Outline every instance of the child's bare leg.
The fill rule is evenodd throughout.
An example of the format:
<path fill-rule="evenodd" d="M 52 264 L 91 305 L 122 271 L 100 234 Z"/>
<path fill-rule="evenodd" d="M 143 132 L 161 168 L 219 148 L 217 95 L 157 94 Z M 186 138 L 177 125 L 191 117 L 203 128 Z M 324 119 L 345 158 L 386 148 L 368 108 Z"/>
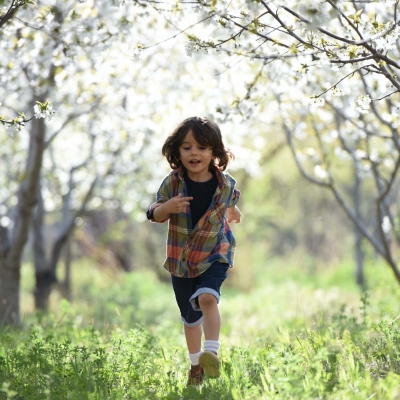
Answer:
<path fill-rule="evenodd" d="M 204 331 L 205 339 L 208 340 L 218 341 L 219 337 L 220 329 L 221 325 L 221 321 L 216 297 L 208 293 L 204 293 L 199 296 L 199 304 L 203 314 L 203 327 Z"/>
<path fill-rule="evenodd" d="M 188 349 L 189 353 L 193 354 L 197 353 L 201 351 L 201 342 L 202 332 L 201 325 L 193 326 L 195 327 L 190 327 L 184 324 L 184 330 Z"/>

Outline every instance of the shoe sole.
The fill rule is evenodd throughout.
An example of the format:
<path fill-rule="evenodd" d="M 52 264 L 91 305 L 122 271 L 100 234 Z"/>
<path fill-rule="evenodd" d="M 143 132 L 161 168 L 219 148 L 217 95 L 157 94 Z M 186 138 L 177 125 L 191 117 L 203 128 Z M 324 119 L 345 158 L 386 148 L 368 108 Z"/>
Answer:
<path fill-rule="evenodd" d="M 204 352 L 200 355 L 199 359 L 199 363 L 204 370 L 206 376 L 210 378 L 219 378 L 220 376 L 220 363 L 219 359 L 214 353 L 208 352 Z"/>

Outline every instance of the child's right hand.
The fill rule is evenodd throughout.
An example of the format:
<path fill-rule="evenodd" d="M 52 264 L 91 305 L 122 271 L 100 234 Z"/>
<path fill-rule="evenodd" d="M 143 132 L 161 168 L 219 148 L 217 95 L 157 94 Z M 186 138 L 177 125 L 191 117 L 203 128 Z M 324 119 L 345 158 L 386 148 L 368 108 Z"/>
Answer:
<path fill-rule="evenodd" d="M 178 195 L 170 199 L 162 205 L 164 211 L 168 213 L 169 214 L 173 214 L 183 212 L 185 212 L 188 205 L 190 205 L 189 201 L 193 199 L 193 197 L 182 197 L 181 193 L 178 194 Z"/>

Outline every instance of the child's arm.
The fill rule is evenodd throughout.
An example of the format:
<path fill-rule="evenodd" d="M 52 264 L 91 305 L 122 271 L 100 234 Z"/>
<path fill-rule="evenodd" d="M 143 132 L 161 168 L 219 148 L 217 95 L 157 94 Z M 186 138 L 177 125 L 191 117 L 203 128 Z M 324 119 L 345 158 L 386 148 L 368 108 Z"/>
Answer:
<path fill-rule="evenodd" d="M 227 217 L 228 223 L 235 221 L 235 223 L 239 223 L 241 219 L 241 213 L 238 207 L 236 206 L 231 207 L 227 208 Z"/>
<path fill-rule="evenodd" d="M 192 197 L 182 197 L 181 193 L 174 197 L 173 197 L 164 203 L 160 204 L 156 204 L 153 208 L 153 216 L 156 221 L 163 221 L 168 219 L 170 214 L 174 214 L 186 211 L 186 207 L 191 203 L 188 202 L 194 198 Z"/>

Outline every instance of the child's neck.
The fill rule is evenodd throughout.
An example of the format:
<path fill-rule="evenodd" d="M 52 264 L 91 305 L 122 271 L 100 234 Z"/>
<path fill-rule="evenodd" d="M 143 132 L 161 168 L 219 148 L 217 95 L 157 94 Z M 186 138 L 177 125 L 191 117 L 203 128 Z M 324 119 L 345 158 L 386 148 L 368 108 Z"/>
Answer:
<path fill-rule="evenodd" d="M 213 175 L 212 174 L 209 170 L 205 172 L 200 174 L 193 173 L 189 171 L 186 172 L 187 176 L 193 181 L 198 182 L 206 182 L 211 179 Z"/>

